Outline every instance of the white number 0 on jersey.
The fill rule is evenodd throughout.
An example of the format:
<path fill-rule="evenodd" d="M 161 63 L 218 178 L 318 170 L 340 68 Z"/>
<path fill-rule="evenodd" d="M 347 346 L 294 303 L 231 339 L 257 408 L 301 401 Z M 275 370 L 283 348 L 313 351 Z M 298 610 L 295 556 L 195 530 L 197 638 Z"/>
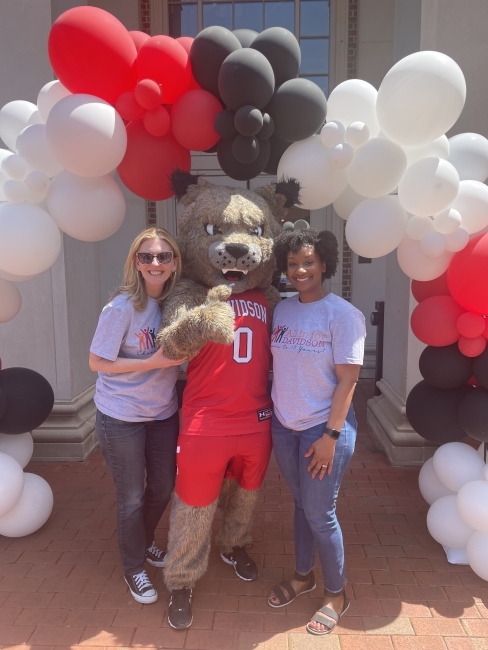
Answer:
<path fill-rule="evenodd" d="M 233 347 L 233 359 L 238 363 L 244 364 L 245 363 L 249 363 L 252 357 L 252 345 L 253 331 L 248 327 L 238 327 L 235 332 Z M 243 355 L 244 350 L 245 354 Z"/>

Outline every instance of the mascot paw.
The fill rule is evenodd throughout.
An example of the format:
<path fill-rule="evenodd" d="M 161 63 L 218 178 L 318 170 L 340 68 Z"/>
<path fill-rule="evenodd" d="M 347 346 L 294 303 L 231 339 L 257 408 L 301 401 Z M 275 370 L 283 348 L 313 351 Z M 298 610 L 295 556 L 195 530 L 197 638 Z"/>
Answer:
<path fill-rule="evenodd" d="M 232 308 L 224 302 L 214 300 L 206 306 L 204 315 L 205 327 L 208 336 L 208 340 L 217 343 L 228 345 L 232 344 L 234 339 L 234 314 Z"/>
<path fill-rule="evenodd" d="M 232 289 L 228 286 L 222 285 L 217 286 L 213 287 L 208 291 L 207 302 L 208 303 L 216 301 L 225 302 L 230 297 L 232 293 Z"/>

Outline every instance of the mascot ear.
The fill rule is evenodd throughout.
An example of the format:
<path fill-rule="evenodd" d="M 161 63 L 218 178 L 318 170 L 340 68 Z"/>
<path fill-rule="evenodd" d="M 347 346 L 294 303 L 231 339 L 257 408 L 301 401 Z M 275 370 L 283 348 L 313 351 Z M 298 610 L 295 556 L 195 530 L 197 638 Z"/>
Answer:
<path fill-rule="evenodd" d="M 285 180 L 283 177 L 279 182 L 257 188 L 255 192 L 267 201 L 274 216 L 278 220 L 286 216 L 288 209 L 295 205 L 300 205 L 299 195 L 300 189 L 300 184 L 296 179 L 292 178 Z"/>
<path fill-rule="evenodd" d="M 198 195 L 198 194 L 212 186 L 200 176 L 183 171 L 179 169 L 175 169 L 169 177 L 171 185 L 179 201 L 180 201 L 185 205 L 189 205 L 195 201 Z"/>

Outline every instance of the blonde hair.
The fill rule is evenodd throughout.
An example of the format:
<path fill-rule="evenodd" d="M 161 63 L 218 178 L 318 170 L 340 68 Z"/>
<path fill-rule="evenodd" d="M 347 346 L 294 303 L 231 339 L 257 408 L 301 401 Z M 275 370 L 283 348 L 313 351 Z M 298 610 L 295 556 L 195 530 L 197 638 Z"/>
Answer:
<path fill-rule="evenodd" d="M 155 239 L 159 239 L 167 242 L 171 248 L 176 262 L 176 270 L 172 272 L 170 276 L 164 285 L 161 295 L 157 300 L 160 305 L 172 290 L 176 280 L 181 275 L 181 254 L 178 245 L 172 235 L 164 229 L 153 227 L 145 230 L 138 234 L 131 244 L 124 267 L 123 278 L 123 284 L 111 295 L 110 300 L 116 296 L 122 294 L 128 294 L 134 306 L 137 311 L 142 311 L 146 308 L 148 298 L 144 281 L 135 264 L 135 255 L 144 241 Z"/>

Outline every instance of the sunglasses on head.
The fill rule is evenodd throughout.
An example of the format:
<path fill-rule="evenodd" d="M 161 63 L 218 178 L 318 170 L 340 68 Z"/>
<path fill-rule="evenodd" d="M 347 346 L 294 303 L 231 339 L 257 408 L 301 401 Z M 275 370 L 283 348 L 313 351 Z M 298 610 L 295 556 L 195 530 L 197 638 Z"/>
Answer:
<path fill-rule="evenodd" d="M 140 264 L 151 264 L 155 258 L 159 264 L 168 264 L 172 261 L 174 256 L 173 252 L 164 252 L 153 255 L 154 254 L 143 252 L 137 252 L 136 256 Z"/>

